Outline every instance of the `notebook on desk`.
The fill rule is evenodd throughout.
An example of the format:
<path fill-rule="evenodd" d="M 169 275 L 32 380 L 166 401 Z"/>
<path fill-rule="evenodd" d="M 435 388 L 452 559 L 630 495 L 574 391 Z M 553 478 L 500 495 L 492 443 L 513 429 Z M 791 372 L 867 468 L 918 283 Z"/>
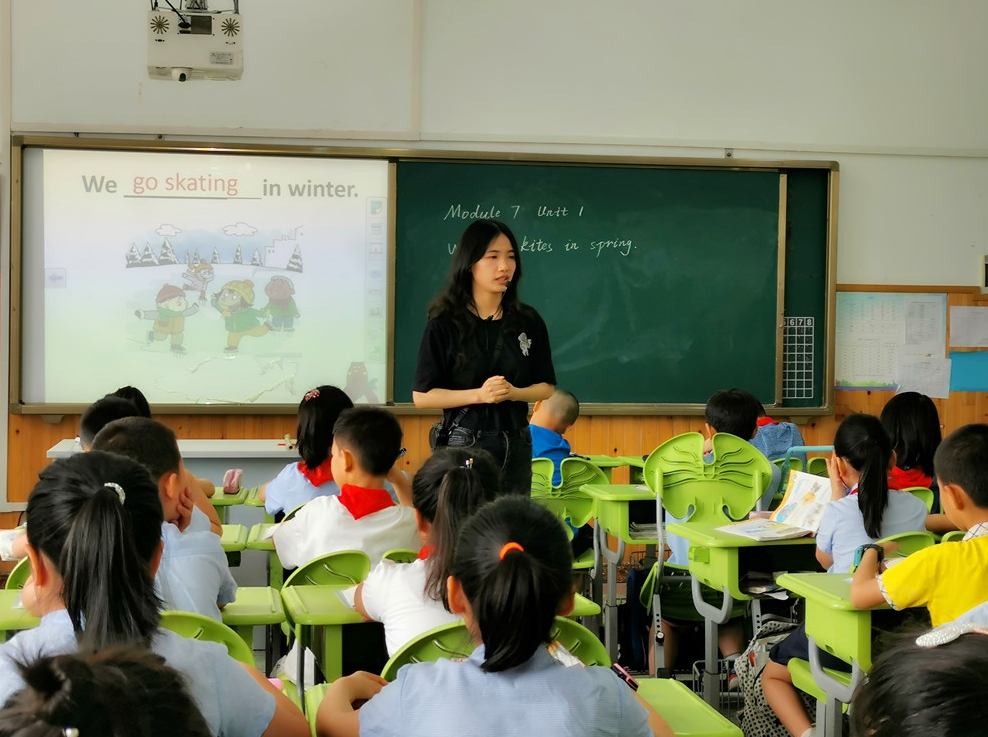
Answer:
<path fill-rule="evenodd" d="M 788 539 L 814 534 L 819 527 L 825 509 L 831 498 L 830 479 L 798 471 L 791 471 L 785 495 L 779 507 L 766 519 L 751 519 L 720 526 L 718 530 L 762 541 Z"/>

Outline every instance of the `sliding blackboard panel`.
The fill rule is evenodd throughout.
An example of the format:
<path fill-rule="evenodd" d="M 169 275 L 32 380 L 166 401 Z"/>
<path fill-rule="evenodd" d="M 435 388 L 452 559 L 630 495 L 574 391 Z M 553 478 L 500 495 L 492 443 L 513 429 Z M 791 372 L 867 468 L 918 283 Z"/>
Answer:
<path fill-rule="evenodd" d="M 559 385 L 575 392 L 582 402 L 687 404 L 704 402 L 714 390 L 734 386 L 746 387 L 766 403 L 775 401 L 779 306 L 778 286 L 780 173 L 772 170 L 711 170 L 611 166 L 401 161 L 397 163 L 394 400 L 410 402 L 416 355 L 426 318 L 426 304 L 445 282 L 453 248 L 462 230 L 475 217 L 498 217 L 512 228 L 522 249 L 521 299 L 537 308 L 549 327 Z"/>

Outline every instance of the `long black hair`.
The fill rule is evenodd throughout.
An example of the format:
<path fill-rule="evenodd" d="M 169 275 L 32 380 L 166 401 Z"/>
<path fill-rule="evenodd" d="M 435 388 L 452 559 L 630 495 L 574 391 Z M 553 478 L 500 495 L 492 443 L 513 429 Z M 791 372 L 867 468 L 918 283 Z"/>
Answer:
<path fill-rule="evenodd" d="M 457 536 L 462 525 L 476 510 L 495 499 L 500 493 L 500 470 L 492 455 L 481 449 L 437 448 L 412 479 L 413 505 L 423 519 L 431 524 L 429 544 L 434 548 L 426 563 L 427 574 L 425 592 L 431 600 L 442 601 L 448 610 L 446 580 L 450 574 Z"/>
<path fill-rule="evenodd" d="M 163 515 L 157 486 L 143 466 L 128 458 L 97 450 L 57 460 L 43 470 L 28 500 L 26 513 L 28 542 L 53 563 L 63 582 L 62 598 L 80 642 L 95 650 L 122 643 L 149 642 L 158 625 L 160 604 L 150 572 L 150 563 L 160 544 Z"/>
<path fill-rule="evenodd" d="M 333 427 L 340 414 L 345 410 L 354 407 L 352 400 L 339 388 L 329 385 L 322 385 L 306 393 L 299 405 L 296 436 L 299 455 L 310 470 L 316 469 L 330 456 L 333 440 Z"/>
<path fill-rule="evenodd" d="M 837 455 L 846 460 L 860 475 L 858 486 L 858 501 L 867 534 L 874 539 L 880 537 L 882 518 L 889 500 L 888 474 L 892 453 L 892 446 L 880 420 L 872 415 L 854 414 L 845 419 L 838 428 L 834 441 L 834 449 Z"/>
<path fill-rule="evenodd" d="M 503 671 L 526 662 L 540 645 L 548 641 L 552 624 L 562 602 L 572 589 L 572 560 L 570 543 L 561 522 L 549 511 L 526 497 L 503 497 L 479 510 L 460 530 L 451 573 L 459 582 L 471 606 L 473 616 L 485 649 L 484 671 L 492 672 Z"/>
<path fill-rule="evenodd" d="M 988 713 L 985 696 L 988 691 L 988 634 L 968 633 L 939 646 L 927 648 L 917 646 L 911 638 L 882 653 L 865 680 L 854 693 L 850 710 L 852 737 L 925 737 L 930 734 L 945 737 L 968 737 L 983 733 Z"/>
<path fill-rule="evenodd" d="M 88 655 L 70 654 L 44 657 L 30 664 L 20 664 L 20 670 L 26 686 L 9 699 L 0 714 L 0 737 L 64 737 L 67 728 L 76 728 L 80 737 L 209 737 L 211 733 L 192 696 L 182 675 L 165 664 L 163 658 L 142 648 L 131 646 L 111 649 Z"/>
<path fill-rule="evenodd" d="M 934 477 L 934 456 L 937 448 L 942 440 L 942 435 L 938 413 L 935 403 L 928 396 L 915 392 L 904 392 L 894 396 L 884 407 L 881 414 L 881 421 L 891 441 L 896 454 L 896 466 L 904 470 L 920 468 L 926 476 Z"/>

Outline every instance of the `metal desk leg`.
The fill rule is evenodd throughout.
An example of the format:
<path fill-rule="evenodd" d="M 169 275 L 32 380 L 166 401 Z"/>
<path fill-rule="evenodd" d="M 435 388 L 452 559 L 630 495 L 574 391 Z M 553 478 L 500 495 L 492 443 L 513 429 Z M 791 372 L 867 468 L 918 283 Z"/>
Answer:
<path fill-rule="evenodd" d="M 718 638 L 718 626 L 725 623 L 729 620 L 734 601 L 726 588 L 722 593 L 722 604 L 720 608 L 716 608 L 703 600 L 701 583 L 691 575 L 691 582 L 693 601 L 695 608 L 704 617 L 705 645 L 705 663 L 703 679 L 703 699 L 713 707 L 717 708 L 719 701 Z"/>
<path fill-rule="evenodd" d="M 604 621 L 605 646 L 612 661 L 616 663 L 618 659 L 617 584 L 617 565 L 623 558 L 625 547 L 624 543 L 619 537 L 617 551 L 607 548 L 607 532 L 598 524 L 594 529 L 594 539 L 595 549 L 607 563 L 607 581 L 606 594 L 603 607 Z"/>
<path fill-rule="evenodd" d="M 842 722 L 843 704 L 850 703 L 854 691 L 863 678 L 863 672 L 857 662 L 851 662 L 852 671 L 849 686 L 829 676 L 824 670 L 820 662 L 819 649 L 813 637 L 808 637 L 810 670 L 815 682 L 824 692 L 826 696 L 825 702 L 818 701 L 816 733 L 825 737 L 840 737 L 842 733 Z"/>

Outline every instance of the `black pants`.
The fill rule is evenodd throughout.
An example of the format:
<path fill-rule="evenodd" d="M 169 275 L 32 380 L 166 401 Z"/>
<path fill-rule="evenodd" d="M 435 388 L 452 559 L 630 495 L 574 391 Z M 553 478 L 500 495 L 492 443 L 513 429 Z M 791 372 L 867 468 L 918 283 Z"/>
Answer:
<path fill-rule="evenodd" d="M 501 468 L 501 494 L 517 494 L 527 496 L 531 496 L 531 473 L 532 449 L 531 436 L 527 427 L 514 431 L 476 431 L 457 426 L 451 430 L 447 446 L 451 448 L 480 448 L 490 453 Z"/>

